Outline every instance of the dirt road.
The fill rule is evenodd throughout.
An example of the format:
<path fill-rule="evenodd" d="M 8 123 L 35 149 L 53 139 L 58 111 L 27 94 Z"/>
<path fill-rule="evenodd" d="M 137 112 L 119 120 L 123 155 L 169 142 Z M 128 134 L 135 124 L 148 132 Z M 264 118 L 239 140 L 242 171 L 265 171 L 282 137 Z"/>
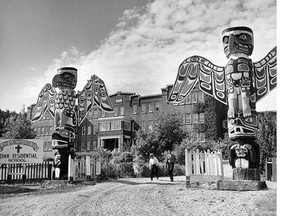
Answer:
<path fill-rule="evenodd" d="M 208 185 L 196 187 L 189 189 L 185 189 L 185 182 L 183 177 L 176 177 L 174 182 L 170 182 L 168 178 L 162 178 L 151 182 L 149 178 L 125 179 L 116 180 L 89 185 L 67 185 L 63 187 L 43 189 L 21 193 L 4 194 L 0 194 L 0 211 L 1 215 L 33 215 L 37 216 L 41 215 L 91 215 L 95 216 L 99 215 L 143 215 L 147 216 L 152 215 L 209 215 L 267 215 L 276 215 L 276 190 L 269 190 L 244 192 L 228 191 L 220 191 L 216 190 L 215 185 Z M 267 211 L 267 205 L 271 205 L 270 210 Z M 262 206 L 263 201 L 265 206 Z"/>

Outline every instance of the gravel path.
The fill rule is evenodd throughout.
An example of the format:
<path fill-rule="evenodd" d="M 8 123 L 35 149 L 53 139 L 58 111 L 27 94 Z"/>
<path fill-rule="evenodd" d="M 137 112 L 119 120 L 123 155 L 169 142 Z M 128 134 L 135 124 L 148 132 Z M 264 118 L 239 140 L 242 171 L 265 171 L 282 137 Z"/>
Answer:
<path fill-rule="evenodd" d="M 249 191 L 245 192 L 231 191 L 218 191 L 215 184 L 194 186 L 189 189 L 185 188 L 185 176 L 176 176 L 174 182 L 170 182 L 168 178 L 164 177 L 151 182 L 149 178 L 138 178 L 122 179 L 99 183 L 92 185 L 66 185 L 61 187 L 40 189 L 24 193 L 0 194 L 0 215 L 33 215 L 37 216 L 41 215 L 91 215 L 95 216 L 100 215 L 143 215 L 147 216 L 152 215 L 162 216 L 183 215 L 235 215 L 239 216 L 244 215 L 276 215 L 276 190 Z"/>

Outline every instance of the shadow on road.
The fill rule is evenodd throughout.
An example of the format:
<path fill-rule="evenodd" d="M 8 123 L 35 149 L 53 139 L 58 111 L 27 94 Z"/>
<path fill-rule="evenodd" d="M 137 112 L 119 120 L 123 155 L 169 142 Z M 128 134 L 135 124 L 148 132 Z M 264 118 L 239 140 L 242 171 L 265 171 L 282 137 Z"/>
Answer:
<path fill-rule="evenodd" d="M 21 186 L 0 186 L 0 194 L 17 194 L 31 192 L 39 190 L 37 189 L 33 189 Z"/>
<path fill-rule="evenodd" d="M 150 181 L 150 179 L 147 179 L 147 182 L 138 182 L 131 180 L 120 179 L 116 180 L 113 180 L 113 182 L 117 182 L 130 185 L 138 185 L 149 184 L 166 185 L 175 185 L 180 183 L 178 182 L 173 182 L 162 180 L 156 180 Z"/>

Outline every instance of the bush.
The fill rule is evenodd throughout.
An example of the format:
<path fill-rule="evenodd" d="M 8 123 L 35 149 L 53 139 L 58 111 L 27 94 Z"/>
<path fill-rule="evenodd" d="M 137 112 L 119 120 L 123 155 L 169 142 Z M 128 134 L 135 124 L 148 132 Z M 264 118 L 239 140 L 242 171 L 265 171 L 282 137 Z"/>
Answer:
<path fill-rule="evenodd" d="M 175 164 L 174 167 L 173 175 L 178 176 L 185 175 L 185 165 L 183 165 Z"/>
<path fill-rule="evenodd" d="M 137 177 L 150 177 L 150 170 L 148 166 L 148 164 L 144 163 L 134 163 L 133 165 L 133 169 L 136 176 Z"/>
<path fill-rule="evenodd" d="M 119 174 L 119 165 L 114 164 L 107 162 L 105 162 L 101 164 L 101 171 L 100 178 L 101 180 L 105 180 L 111 178 L 118 178 Z"/>
<path fill-rule="evenodd" d="M 123 162 L 119 164 L 119 177 L 123 178 L 128 177 L 134 177 L 136 176 L 134 172 L 133 166 L 133 162 Z"/>

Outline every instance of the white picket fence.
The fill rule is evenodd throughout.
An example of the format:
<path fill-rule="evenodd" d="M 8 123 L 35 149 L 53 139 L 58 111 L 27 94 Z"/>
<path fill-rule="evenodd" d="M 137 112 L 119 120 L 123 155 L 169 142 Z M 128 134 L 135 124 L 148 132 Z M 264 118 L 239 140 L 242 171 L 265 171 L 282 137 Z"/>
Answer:
<path fill-rule="evenodd" d="M 94 179 L 99 175 L 101 174 L 101 161 L 94 159 L 96 158 L 92 158 L 89 156 L 84 156 L 78 159 L 74 159 L 73 161 L 69 155 L 69 160 L 68 179 L 71 181 L 89 179 Z"/>
<path fill-rule="evenodd" d="M 205 152 L 200 152 L 198 149 L 194 151 L 189 151 L 185 148 L 185 159 L 186 181 L 186 185 L 189 186 L 191 182 L 216 182 L 224 178 L 224 173 L 222 157 L 222 153 L 219 151 L 216 152 L 208 150 Z"/>

